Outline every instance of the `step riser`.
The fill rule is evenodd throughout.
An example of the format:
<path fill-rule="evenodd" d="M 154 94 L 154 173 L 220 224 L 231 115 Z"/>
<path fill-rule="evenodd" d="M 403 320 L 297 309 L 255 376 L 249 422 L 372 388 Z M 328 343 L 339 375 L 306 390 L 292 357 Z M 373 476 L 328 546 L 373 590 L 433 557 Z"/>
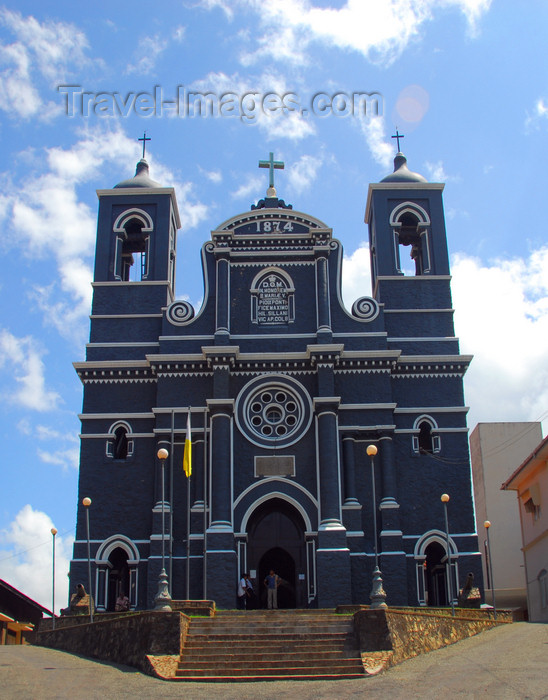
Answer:
<path fill-rule="evenodd" d="M 303 649 L 304 646 L 312 648 L 324 647 L 331 648 L 343 648 L 347 646 L 355 647 L 355 643 L 353 639 L 329 639 L 329 638 L 310 640 L 303 639 L 291 640 L 278 639 L 257 641 L 251 637 L 246 639 L 238 638 L 225 638 L 221 639 L 203 638 L 199 640 L 189 640 L 185 646 L 185 649 L 196 648 L 230 648 L 234 652 L 234 646 L 245 647 L 246 650 L 260 650 L 274 647 L 281 650 L 298 649 Z"/>
<path fill-rule="evenodd" d="M 248 626 L 244 627 L 225 626 L 227 627 L 203 628 L 190 628 L 190 633 L 192 636 L 199 635 L 216 636 L 221 634 L 238 635 L 248 635 L 253 634 L 273 636 L 278 635 L 298 635 L 302 636 L 307 635 L 325 635 L 347 633 L 352 633 L 352 628 L 342 629 L 337 626 L 312 628 L 303 627 L 293 628 L 289 627 L 271 628 L 267 630 L 263 627 Z"/>
<path fill-rule="evenodd" d="M 268 670 L 273 671 L 284 671 L 294 669 L 313 668 L 325 672 L 329 671 L 334 668 L 343 668 L 352 670 L 360 666 L 355 659 L 351 659 L 346 665 L 339 658 L 336 664 L 323 663 L 311 664 L 305 661 L 301 663 L 292 660 L 291 666 L 282 662 L 262 663 L 260 660 L 254 663 L 236 664 L 227 669 L 227 665 L 222 663 L 214 664 L 201 663 L 185 664 L 180 664 L 177 669 L 188 672 L 199 670 L 214 673 L 225 670 L 232 670 L 237 669 L 251 672 Z"/>
<path fill-rule="evenodd" d="M 189 635 L 188 639 L 205 641 L 206 643 L 224 640 L 228 642 L 232 642 L 254 640 L 259 644 L 265 644 L 271 641 L 276 642 L 291 644 L 291 642 L 300 643 L 304 641 L 319 642 L 326 640 L 346 640 L 350 635 L 346 632 L 339 634 L 335 632 L 320 634 L 315 634 L 311 632 L 310 634 L 231 634 L 227 633 L 211 634 L 193 634 Z"/>
<path fill-rule="evenodd" d="M 183 671 L 177 671 L 176 676 L 201 677 L 227 677 L 250 676 L 260 677 L 269 676 L 275 677 L 316 676 L 358 676 L 363 677 L 363 669 L 353 669 L 334 667 L 336 668 L 313 668 L 275 670 L 267 669 L 255 669 L 251 670 L 241 669 L 223 669 L 212 671 L 197 669 L 191 669 Z"/>
<path fill-rule="evenodd" d="M 326 646 L 319 648 L 307 648 L 303 651 L 297 649 L 277 648 L 267 650 L 248 648 L 240 648 L 235 653 L 234 648 L 216 647 L 214 649 L 194 648 L 185 648 L 181 658 L 185 659 L 193 658 L 206 659 L 215 657 L 228 659 L 241 658 L 280 658 L 280 659 L 297 657 L 304 658 L 357 658 L 358 655 L 355 647 L 350 646 L 344 647 L 335 647 Z"/>
<path fill-rule="evenodd" d="M 217 659 L 221 661 L 232 662 L 239 660 L 250 660 L 273 659 L 283 661 L 294 659 L 305 659 L 322 660 L 346 658 L 356 658 L 356 654 L 355 650 L 349 650 L 347 655 L 343 654 L 344 650 L 331 650 L 326 649 L 312 651 L 308 650 L 304 652 L 286 650 L 282 651 L 254 652 L 255 651 L 231 653 L 230 651 L 215 650 L 217 651 L 209 653 L 199 650 L 185 651 L 182 656 L 182 660 L 186 662 L 192 659 L 203 661 Z"/>

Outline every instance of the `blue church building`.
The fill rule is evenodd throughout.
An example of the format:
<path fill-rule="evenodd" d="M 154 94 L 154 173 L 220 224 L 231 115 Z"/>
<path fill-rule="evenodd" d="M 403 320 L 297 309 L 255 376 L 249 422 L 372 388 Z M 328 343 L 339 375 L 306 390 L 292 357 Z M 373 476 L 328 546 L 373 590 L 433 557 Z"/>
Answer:
<path fill-rule="evenodd" d="M 131 609 L 153 608 L 163 564 L 172 599 L 214 599 L 219 607 L 235 608 L 237 579 L 242 571 L 250 571 L 259 595 L 270 568 L 280 576 L 279 607 L 307 607 L 369 602 L 376 556 L 390 605 L 446 605 L 455 600 L 470 571 L 481 588 L 481 565 L 473 509 L 463 377 L 471 358 L 460 354 L 454 331 L 449 265 L 441 185 L 408 170 L 405 155 L 396 154 L 393 173 L 368 188 L 365 216 L 368 231 L 373 295 L 360 297 L 348 311 L 341 299 L 342 245 L 325 222 L 293 208 L 277 197 L 270 155 L 270 184 L 264 200 L 219 224 L 201 250 L 205 294 L 200 310 L 175 297 L 176 239 L 180 221 L 174 189 L 155 183 L 143 158 L 133 178 L 100 191 L 90 336 L 85 361 L 74 364 L 84 388 L 76 539 L 70 573 L 71 587 L 88 580 L 86 514 L 90 524 L 92 591 L 98 610 L 112 610 L 121 591 L 129 596 Z M 183 450 L 190 412 L 193 470 L 189 479 L 183 471 Z M 440 496 L 450 494 L 448 538 Z M 376 457 L 366 454 L 370 445 L 377 447 Z M 159 460 L 158 449 L 167 449 L 168 457 Z M 82 499 L 92 498 L 87 513 Z"/>

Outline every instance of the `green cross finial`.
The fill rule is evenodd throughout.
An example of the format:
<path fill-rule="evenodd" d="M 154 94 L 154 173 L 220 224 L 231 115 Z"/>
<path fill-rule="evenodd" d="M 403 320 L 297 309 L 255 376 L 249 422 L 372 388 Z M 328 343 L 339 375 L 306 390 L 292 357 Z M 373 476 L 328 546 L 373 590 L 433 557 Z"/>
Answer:
<path fill-rule="evenodd" d="M 144 131 L 144 133 L 143 137 L 138 139 L 138 141 L 142 141 L 143 143 L 143 151 L 142 156 L 143 160 L 145 158 L 146 146 L 146 141 L 150 141 L 152 139 L 151 138 L 146 136 L 146 131 Z"/>
<path fill-rule="evenodd" d="M 393 138 L 397 139 L 397 147 L 399 153 L 400 151 L 400 139 L 404 138 L 404 135 L 399 134 L 398 127 L 396 127 L 396 134 L 391 136 L 391 138 Z"/>
<path fill-rule="evenodd" d="M 284 162 L 280 161 L 274 161 L 274 156 L 272 152 L 270 152 L 268 161 L 259 161 L 259 168 L 269 168 L 269 187 L 274 187 L 274 169 L 284 169 Z"/>

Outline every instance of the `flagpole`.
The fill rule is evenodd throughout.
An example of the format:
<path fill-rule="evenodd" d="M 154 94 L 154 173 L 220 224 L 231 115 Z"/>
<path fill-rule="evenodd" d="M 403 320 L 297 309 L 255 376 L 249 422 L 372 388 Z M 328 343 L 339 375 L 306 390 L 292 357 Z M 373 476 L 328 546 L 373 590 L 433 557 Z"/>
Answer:
<path fill-rule="evenodd" d="M 188 503 L 187 512 L 187 535 L 186 552 L 187 556 L 186 573 L 186 600 L 190 600 L 190 591 L 189 593 L 190 585 L 190 539 L 191 517 L 191 508 L 190 499 L 191 495 L 190 482 L 191 477 L 189 476 L 187 479 L 187 505 Z"/>
<path fill-rule="evenodd" d="M 203 557 L 203 600 L 207 599 L 207 524 L 208 482 L 208 463 L 207 418 L 207 406 L 204 410 L 203 427 L 204 425 L 204 441 L 203 468 L 204 472 L 203 477 Z"/>
<path fill-rule="evenodd" d="M 187 479 L 187 517 L 186 556 L 186 600 L 190 600 L 190 546 L 191 524 L 191 505 L 190 501 L 191 497 L 190 481 L 192 470 L 192 442 L 191 419 L 191 410 L 189 406 L 187 416 L 187 427 L 185 441 L 183 461 L 183 466 Z"/>
<path fill-rule="evenodd" d="M 173 595 L 173 580 L 172 576 L 173 556 L 173 526 L 174 494 L 174 455 L 175 451 L 174 446 L 174 434 L 175 410 L 172 408 L 171 417 L 171 438 L 170 461 L 170 508 L 169 531 L 169 580 L 170 594 Z"/>

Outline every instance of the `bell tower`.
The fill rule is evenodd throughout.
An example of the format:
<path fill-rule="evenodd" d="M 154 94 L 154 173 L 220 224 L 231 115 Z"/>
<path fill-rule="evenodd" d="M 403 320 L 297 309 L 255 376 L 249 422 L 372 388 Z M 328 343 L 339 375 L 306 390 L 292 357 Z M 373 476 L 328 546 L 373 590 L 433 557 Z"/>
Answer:
<path fill-rule="evenodd" d="M 421 175 L 409 170 L 406 157 L 399 151 L 394 159 L 394 171 L 379 182 L 370 184 L 365 217 L 369 232 L 373 297 L 385 307 L 388 336 L 423 337 L 429 335 L 447 337 L 454 336 L 450 287 L 450 274 L 442 196 L 444 183 L 430 183 Z"/>
<path fill-rule="evenodd" d="M 161 315 L 162 309 L 174 301 L 176 235 L 180 222 L 174 187 L 165 188 L 150 178 L 148 162 L 143 158 L 138 162 L 135 176 L 120 183 L 111 189 L 98 190 L 99 206 L 93 292 L 91 335 L 86 359 L 130 359 L 127 355 L 128 350 L 121 350 L 124 355 L 115 357 L 114 348 L 105 355 L 105 344 L 111 344 L 120 339 L 134 341 L 130 357 L 135 360 L 138 344 L 157 341 L 161 320 L 152 321 L 152 314 Z M 143 317 L 140 323 L 135 322 L 136 316 Z M 150 346 L 141 356 L 151 352 Z"/>

